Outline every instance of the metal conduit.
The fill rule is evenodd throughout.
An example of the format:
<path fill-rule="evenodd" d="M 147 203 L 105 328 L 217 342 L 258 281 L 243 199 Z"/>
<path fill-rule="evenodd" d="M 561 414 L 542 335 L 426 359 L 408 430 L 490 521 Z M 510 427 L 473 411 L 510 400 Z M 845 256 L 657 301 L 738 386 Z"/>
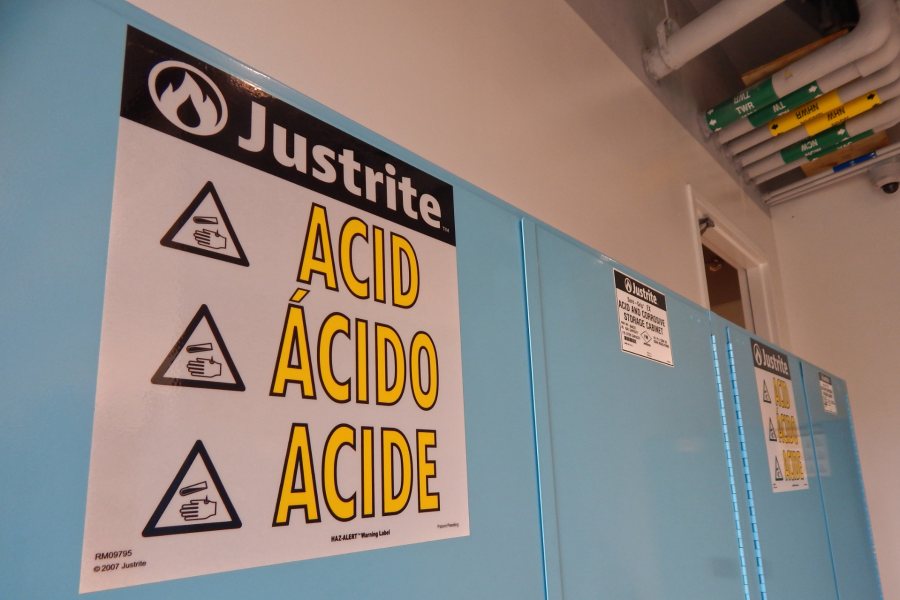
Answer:
<path fill-rule="evenodd" d="M 826 155 L 832 151 L 869 135 L 875 130 L 887 128 L 900 119 L 900 99 L 896 98 L 876 108 L 816 135 L 794 144 L 747 167 L 744 173 L 756 183 L 760 183 L 776 176 L 803 162 Z M 794 165 L 787 169 L 783 168 L 789 165 Z"/>
<path fill-rule="evenodd" d="M 658 80 L 677 69 L 706 50 L 710 48 L 744 26 L 783 2 L 785 0 L 722 0 L 679 30 L 667 36 L 660 35 L 660 45 L 644 51 L 643 56 L 645 70 L 654 80 Z"/>
<path fill-rule="evenodd" d="M 851 33 L 781 69 L 770 77 L 738 93 L 734 98 L 708 110 L 704 115 L 708 128 L 713 131 L 717 131 L 747 115 L 754 113 L 797 90 L 806 89 L 810 95 L 802 101 L 807 101 L 819 95 L 818 79 L 848 64 L 877 51 L 888 39 L 893 27 L 895 8 L 893 0 L 858 0 L 860 20 Z"/>
<path fill-rule="evenodd" d="M 756 129 L 728 144 L 727 149 L 729 154 L 738 155 L 758 145 L 772 140 L 774 136 L 782 137 L 818 115 L 834 109 L 869 92 L 877 91 L 882 101 L 886 99 L 881 89 L 900 79 L 900 61 L 896 60 L 870 77 L 858 79 L 826 94 L 791 111 L 793 118 L 779 117 L 770 122 L 767 127 Z M 774 132 L 773 127 L 779 127 L 780 131 Z M 900 47 L 900 36 L 898 36 L 898 47 Z"/>
<path fill-rule="evenodd" d="M 876 156 L 868 161 L 863 162 L 838 170 L 825 171 L 775 190 L 764 195 L 764 202 L 770 206 L 776 205 L 797 197 L 817 190 L 865 171 L 888 159 L 900 154 L 900 142 L 883 147 L 872 153 Z"/>
<path fill-rule="evenodd" d="M 900 81 L 895 81 L 889 85 L 879 90 L 872 90 L 851 100 L 828 113 L 820 114 L 806 123 L 803 127 L 799 127 L 787 133 L 773 138 L 769 136 L 769 140 L 754 147 L 737 157 L 738 164 L 742 167 L 748 166 L 793 144 L 818 134 L 832 127 L 870 110 L 878 105 L 900 96 Z"/>
<path fill-rule="evenodd" d="M 876 127 L 852 138 L 844 143 L 833 146 L 819 154 L 816 158 L 824 156 L 841 149 L 854 142 L 894 126 L 900 123 L 900 117 L 881 126 Z M 798 159 L 752 179 L 753 183 L 757 185 L 761 184 L 789 171 L 799 167 L 809 160 Z"/>
<path fill-rule="evenodd" d="M 895 20 L 891 33 L 885 43 L 875 52 L 840 68 L 820 78 L 817 83 L 820 93 L 827 93 L 860 77 L 871 75 L 896 60 L 900 53 L 900 31 Z M 804 93 L 793 92 L 780 100 L 726 127 L 715 134 L 720 144 L 725 144 L 764 125 L 774 118 L 802 105 L 806 101 Z M 742 150 L 732 150 L 729 146 L 728 151 L 737 152 Z"/>

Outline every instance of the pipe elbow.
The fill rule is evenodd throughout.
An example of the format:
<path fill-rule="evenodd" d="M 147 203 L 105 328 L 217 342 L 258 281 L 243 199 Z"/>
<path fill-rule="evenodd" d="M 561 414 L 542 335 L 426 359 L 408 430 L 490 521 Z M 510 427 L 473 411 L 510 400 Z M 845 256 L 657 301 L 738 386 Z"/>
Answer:
<path fill-rule="evenodd" d="M 666 61 L 663 55 L 663 49 L 658 46 L 644 50 L 642 54 L 642 60 L 645 72 L 653 81 L 658 81 L 675 70 L 675 68 L 669 65 Z"/>
<path fill-rule="evenodd" d="M 823 48 L 783 68 L 772 76 L 773 87 L 780 97 L 845 65 L 853 63 L 878 51 L 888 40 L 888 36 L 893 32 L 896 12 L 894 0 L 859 0 L 860 19 L 855 29 L 849 34 L 832 42 Z"/>
<path fill-rule="evenodd" d="M 892 22 L 885 43 L 875 51 L 853 62 L 859 77 L 866 77 L 880 70 L 895 61 L 900 53 L 900 34 L 896 22 Z"/>

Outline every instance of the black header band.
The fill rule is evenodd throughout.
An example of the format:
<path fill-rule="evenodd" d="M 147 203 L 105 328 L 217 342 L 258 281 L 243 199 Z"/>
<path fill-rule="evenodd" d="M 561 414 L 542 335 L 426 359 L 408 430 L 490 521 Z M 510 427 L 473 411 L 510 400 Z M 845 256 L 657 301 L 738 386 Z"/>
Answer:
<path fill-rule="evenodd" d="M 666 299 L 664 294 L 648 286 L 637 281 L 631 277 L 619 271 L 614 269 L 614 278 L 616 288 L 663 310 L 666 310 Z"/>
<path fill-rule="evenodd" d="M 789 360 L 787 355 L 761 342 L 751 339 L 751 350 L 755 367 L 759 368 L 790 380 L 791 378 Z"/>
<path fill-rule="evenodd" d="M 134 28 L 128 27 L 121 108 L 122 117 L 299 185 L 449 244 L 455 245 L 454 211 L 452 186 L 264 92 L 255 86 L 207 64 Z"/>

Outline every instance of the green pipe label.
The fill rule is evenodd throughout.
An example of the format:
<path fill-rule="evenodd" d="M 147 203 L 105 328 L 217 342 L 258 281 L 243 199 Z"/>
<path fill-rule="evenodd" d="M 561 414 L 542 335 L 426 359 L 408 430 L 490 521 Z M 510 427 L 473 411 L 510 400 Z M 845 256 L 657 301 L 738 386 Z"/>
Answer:
<path fill-rule="evenodd" d="M 873 134 L 873 130 L 869 130 L 855 136 L 851 136 L 845 127 L 839 125 L 831 128 L 819 134 L 792 145 L 782 150 L 780 154 L 785 164 L 805 158 L 809 161 L 844 147 L 850 144 L 865 138 Z"/>
<path fill-rule="evenodd" d="M 749 115 L 748 120 L 755 127 L 760 127 L 766 124 L 771 120 L 792 110 L 808 102 L 821 95 L 822 91 L 817 82 L 813 82 L 808 85 L 803 87 L 788 94 L 774 103 L 762 108 L 758 111 Z"/>
<path fill-rule="evenodd" d="M 768 78 L 742 91 L 730 100 L 724 102 L 713 108 L 708 110 L 705 116 L 709 128 L 713 131 L 717 131 L 734 122 L 755 112 L 764 107 L 776 102 L 778 98 L 774 90 L 771 78 Z"/>

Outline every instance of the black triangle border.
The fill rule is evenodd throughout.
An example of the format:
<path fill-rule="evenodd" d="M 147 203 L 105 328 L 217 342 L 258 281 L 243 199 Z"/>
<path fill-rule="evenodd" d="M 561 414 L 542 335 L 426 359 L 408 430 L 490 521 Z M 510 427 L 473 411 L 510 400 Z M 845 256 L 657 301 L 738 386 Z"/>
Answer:
<path fill-rule="evenodd" d="M 249 262 L 212 181 L 207 181 L 191 203 L 179 217 L 159 242 L 164 246 L 239 265 L 249 267 Z M 191 217 L 203 201 L 207 194 L 211 195 L 216 206 L 223 220 L 225 228 L 234 244 L 239 256 L 234 257 L 174 241 L 174 238 Z"/>
<path fill-rule="evenodd" d="M 142 537 L 152 537 L 177 534 L 242 528 L 242 523 L 203 444 L 201 440 L 197 440 L 188 455 L 147 524 L 142 532 Z M 225 522 L 188 524 L 175 526 L 157 527 L 159 520 L 172 500 L 188 471 L 199 454 L 213 482 L 231 521 Z"/>
<path fill-rule="evenodd" d="M 165 358 L 150 380 L 154 384 L 235 391 L 245 391 L 245 386 L 207 305 L 203 303 L 185 330 Z M 228 367 L 235 381 L 234 383 L 227 383 L 170 377 L 166 377 L 165 374 L 178 356 L 203 318 L 207 320 L 213 335 L 223 355 L 223 359 Z"/>

